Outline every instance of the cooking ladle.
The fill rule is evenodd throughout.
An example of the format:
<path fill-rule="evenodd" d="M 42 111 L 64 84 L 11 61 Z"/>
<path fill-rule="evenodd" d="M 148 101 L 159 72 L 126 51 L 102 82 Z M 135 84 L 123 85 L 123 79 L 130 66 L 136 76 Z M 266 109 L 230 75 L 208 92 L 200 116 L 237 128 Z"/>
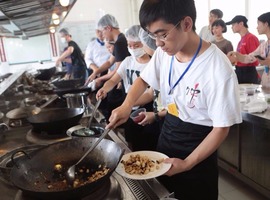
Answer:
<path fill-rule="evenodd" d="M 80 159 L 77 163 L 69 167 L 66 174 L 66 178 L 68 182 L 68 183 L 72 185 L 75 179 L 75 169 L 78 164 L 95 148 L 100 142 L 108 133 L 111 130 L 109 129 L 105 129 L 101 136 L 98 139 L 89 149 Z"/>
<path fill-rule="evenodd" d="M 76 135 L 80 135 L 89 136 L 94 135 L 94 131 L 91 130 L 91 124 L 97 110 L 97 109 L 99 106 L 101 102 L 101 99 L 98 99 L 98 101 L 96 103 L 91 116 L 90 117 L 90 118 L 87 123 L 87 127 L 81 126 L 83 125 L 77 125 L 68 129 L 66 133 L 67 135 L 71 137 L 73 134 Z"/>

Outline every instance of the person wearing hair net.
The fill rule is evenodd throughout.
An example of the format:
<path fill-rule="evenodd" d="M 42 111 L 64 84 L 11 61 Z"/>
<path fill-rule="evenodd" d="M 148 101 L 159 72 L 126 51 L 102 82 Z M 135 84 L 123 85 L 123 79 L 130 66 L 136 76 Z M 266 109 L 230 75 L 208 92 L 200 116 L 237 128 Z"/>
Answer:
<path fill-rule="evenodd" d="M 167 112 L 165 108 L 161 106 L 161 103 L 160 92 L 151 88 L 150 88 L 137 100 L 136 105 L 141 105 L 154 101 L 153 104 L 153 108 L 154 112 L 146 112 L 145 117 L 141 123 L 144 124 L 159 123 L 160 131 L 161 129 L 163 124 L 164 118 Z M 143 43 L 145 52 L 149 55 L 152 56 L 157 48 L 156 43 L 156 41 L 150 37 L 149 36 L 147 32 L 142 28 L 141 28 L 139 32 L 139 36 L 142 43 Z"/>
<path fill-rule="evenodd" d="M 139 37 L 144 46 L 144 49 L 147 54 L 151 56 L 153 55 L 155 50 L 156 50 L 157 46 L 156 45 L 156 41 L 148 36 L 148 34 L 144 29 L 140 28 L 139 35 Z"/>
<path fill-rule="evenodd" d="M 118 23 L 114 16 L 110 15 L 111 14 L 106 14 L 99 20 L 97 25 L 99 30 L 101 31 L 103 36 L 106 41 L 114 42 L 114 48 L 113 52 L 108 60 L 104 63 L 89 76 L 85 84 L 87 84 L 92 81 L 103 72 L 108 70 L 114 63 L 116 68 L 105 75 L 99 77 L 98 80 L 103 82 L 111 78 L 116 72 L 121 63 L 126 57 L 130 55 L 127 46 L 127 41 L 124 34 L 120 32 Z M 124 91 L 121 87 L 121 83 L 117 86 L 109 92 L 105 101 L 107 100 L 107 107 L 106 112 L 103 113 L 107 120 L 110 115 L 112 110 L 121 105 L 125 97 Z"/>
<path fill-rule="evenodd" d="M 147 65 L 150 60 L 150 56 L 144 51 L 143 45 L 139 37 L 140 25 L 134 25 L 128 29 L 125 35 L 127 39 L 128 45 L 128 50 L 132 56 L 127 57 L 121 64 L 117 71 L 112 78 L 107 81 L 104 85 L 97 93 L 96 98 L 98 99 L 102 99 L 106 97 L 108 92 L 113 88 L 122 80 L 124 87 L 127 94 L 132 85 L 135 80 L 139 77 L 141 73 Z M 130 147 L 133 151 L 142 150 L 155 150 L 159 134 L 159 127 L 158 123 L 146 124 L 142 121 L 138 125 L 130 119 L 124 124 L 125 134 L 125 138 L 128 143 Z M 151 111 L 153 112 L 153 101 L 143 106 L 148 112 Z M 140 107 L 134 106 L 132 112 L 138 109 Z M 146 113 L 140 113 L 143 115 Z"/>
<path fill-rule="evenodd" d="M 105 46 L 104 38 L 101 31 L 100 31 L 97 26 L 95 31 L 96 35 L 96 38 L 88 43 L 85 53 L 85 61 L 87 65 L 87 67 L 90 71 L 90 72 L 89 76 L 93 71 L 97 70 L 100 66 L 110 58 L 110 54 Z M 107 71 L 104 71 L 104 73 L 105 75 Z"/>
<path fill-rule="evenodd" d="M 83 84 L 85 81 L 85 79 L 87 75 L 87 71 L 86 64 L 84 60 L 83 54 L 80 48 L 77 44 L 77 43 L 72 40 L 71 36 L 67 30 L 63 28 L 59 31 L 62 43 L 68 43 L 68 47 L 67 48 L 57 60 L 56 62 L 56 66 L 59 66 L 61 62 L 65 60 L 67 58 L 65 57 L 71 56 L 72 66 L 73 78 L 76 79 L 81 79 Z"/>

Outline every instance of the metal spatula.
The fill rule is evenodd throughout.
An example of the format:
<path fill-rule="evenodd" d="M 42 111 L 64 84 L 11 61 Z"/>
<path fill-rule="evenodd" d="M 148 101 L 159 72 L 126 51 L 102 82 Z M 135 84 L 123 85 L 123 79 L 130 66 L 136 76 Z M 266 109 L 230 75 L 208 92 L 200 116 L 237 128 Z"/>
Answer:
<path fill-rule="evenodd" d="M 81 158 L 77 163 L 69 167 L 66 174 L 66 178 L 68 182 L 68 183 L 72 185 L 75 179 L 75 169 L 78 164 L 95 148 L 105 136 L 109 133 L 110 129 L 105 129 L 101 136 L 99 138 L 89 149 Z"/>
<path fill-rule="evenodd" d="M 90 128 L 91 124 L 97 110 L 97 109 L 99 106 L 102 100 L 103 99 L 98 99 L 98 100 L 95 105 L 94 109 L 91 116 L 90 117 L 89 121 L 88 122 L 88 128 Z"/>

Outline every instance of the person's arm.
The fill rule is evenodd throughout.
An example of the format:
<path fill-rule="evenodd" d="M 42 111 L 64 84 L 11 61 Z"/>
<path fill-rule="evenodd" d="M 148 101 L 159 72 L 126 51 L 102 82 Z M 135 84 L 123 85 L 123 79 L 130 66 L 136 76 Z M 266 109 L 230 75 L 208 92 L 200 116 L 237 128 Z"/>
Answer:
<path fill-rule="evenodd" d="M 145 118 L 140 122 L 138 124 L 143 126 L 149 124 L 153 123 L 154 121 L 158 121 L 162 118 L 164 118 L 167 112 L 167 110 L 165 109 L 162 110 L 156 113 L 152 112 L 147 112 L 143 114 L 145 114 Z"/>
<path fill-rule="evenodd" d="M 62 55 L 58 58 L 56 62 L 56 66 L 59 66 L 61 61 L 62 61 L 67 57 L 71 55 L 73 53 L 74 49 L 72 46 L 69 46 L 66 51 L 64 51 Z"/>
<path fill-rule="evenodd" d="M 204 160 L 208 157 L 214 152 L 215 152 L 227 136 L 230 128 L 228 127 L 214 127 L 210 133 L 207 136 L 191 154 L 183 160 L 176 158 L 169 158 L 163 161 L 166 163 L 172 163 L 172 167 L 171 168 L 166 174 L 166 175 L 171 176 L 175 174 L 190 170 L 191 169 L 199 163 Z"/>
<path fill-rule="evenodd" d="M 94 45 L 91 41 L 87 46 L 86 50 L 85 51 L 84 59 L 87 66 L 87 68 L 91 68 L 91 64 L 94 64 L 93 59 L 93 54 L 92 49 Z"/>
<path fill-rule="evenodd" d="M 98 75 L 103 72 L 107 70 L 113 65 L 115 61 L 115 58 L 112 54 L 109 59 L 110 60 L 108 60 L 103 64 L 95 71 L 92 73 L 90 77 L 89 77 L 91 81 L 95 79 L 97 75 Z"/>
<path fill-rule="evenodd" d="M 153 101 L 154 97 L 154 92 L 152 88 L 148 88 L 140 97 L 137 101 L 136 100 L 135 106 L 141 106 L 146 104 L 152 101 Z"/>
<path fill-rule="evenodd" d="M 93 70 L 93 72 L 97 71 L 98 70 L 98 66 L 96 64 L 92 63 L 89 65 L 89 68 Z"/>
<path fill-rule="evenodd" d="M 134 106 L 137 100 L 144 92 L 148 86 L 148 85 L 142 78 L 138 77 L 134 82 L 129 91 L 122 105 L 119 107 L 113 110 L 111 115 L 109 119 L 109 124 L 105 127 L 108 128 L 115 128 L 120 125 L 127 121 L 127 119 L 128 119 L 133 106 Z"/>
<path fill-rule="evenodd" d="M 104 83 L 103 87 L 100 89 L 99 90 L 96 95 L 96 99 L 104 99 L 107 95 L 107 93 L 113 89 L 121 80 L 122 79 L 120 75 L 117 73 L 115 73 L 113 77 Z"/>
<path fill-rule="evenodd" d="M 268 57 L 264 60 L 259 60 L 260 65 L 265 66 L 270 66 L 270 58 Z"/>

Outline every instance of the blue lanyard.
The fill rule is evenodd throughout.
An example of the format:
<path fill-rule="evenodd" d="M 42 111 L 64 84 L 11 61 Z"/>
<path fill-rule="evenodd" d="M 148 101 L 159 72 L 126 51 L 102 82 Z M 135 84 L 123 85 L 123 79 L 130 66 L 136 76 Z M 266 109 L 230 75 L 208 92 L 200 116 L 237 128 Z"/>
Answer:
<path fill-rule="evenodd" d="M 169 94 L 168 92 L 169 96 L 171 94 L 173 90 L 180 81 L 184 76 L 187 72 L 193 63 L 197 56 L 201 48 L 202 44 L 202 40 L 200 37 L 200 42 L 198 48 L 191 61 L 183 73 L 173 86 L 172 88 L 171 84 L 171 80 L 172 68 L 172 64 L 174 60 L 174 56 L 172 56 L 170 66 L 169 76 L 168 81 L 170 89 Z"/>

